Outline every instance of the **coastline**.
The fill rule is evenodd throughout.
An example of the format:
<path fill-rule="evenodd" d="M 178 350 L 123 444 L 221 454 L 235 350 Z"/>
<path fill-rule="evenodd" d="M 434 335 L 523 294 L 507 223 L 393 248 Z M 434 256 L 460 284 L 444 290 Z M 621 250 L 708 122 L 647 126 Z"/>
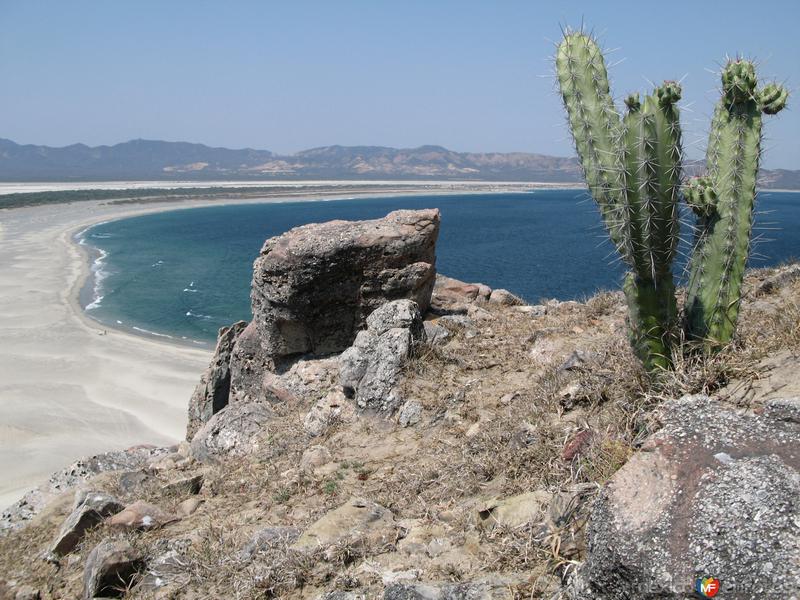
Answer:
<path fill-rule="evenodd" d="M 358 197 L 482 193 L 496 184 L 452 187 L 436 191 L 427 188 L 384 194 L 349 190 L 340 184 L 335 191 L 323 191 L 303 197 L 246 199 L 233 198 L 116 204 L 101 200 L 0 210 L 0 335 L 5 342 L 0 351 L 0 505 L 3 509 L 58 469 L 83 456 L 145 443 L 167 445 L 182 439 L 189 397 L 211 356 L 211 350 L 101 324 L 86 314 L 80 304 L 80 291 L 90 273 L 89 255 L 75 238 L 78 233 L 97 223 L 152 213 L 221 205 L 275 202 L 321 201 Z M 550 185 L 523 184 L 518 189 L 546 188 Z M 497 189 L 498 194 L 512 190 Z"/>

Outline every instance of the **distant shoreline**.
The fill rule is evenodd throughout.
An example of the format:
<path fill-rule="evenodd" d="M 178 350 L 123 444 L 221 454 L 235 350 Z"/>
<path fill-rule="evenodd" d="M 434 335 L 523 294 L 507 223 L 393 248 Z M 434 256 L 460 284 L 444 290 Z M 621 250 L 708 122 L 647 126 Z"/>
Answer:
<path fill-rule="evenodd" d="M 486 193 L 528 191 L 538 189 L 586 189 L 574 183 L 467 181 L 343 181 L 224 182 L 183 181 L 179 182 L 134 182 L 32 183 L 0 183 L 0 209 L 92 201 L 101 201 L 120 204 L 148 204 L 194 200 L 243 200 L 277 198 L 296 198 L 301 200 L 323 195 L 402 195 L 428 193 Z"/>

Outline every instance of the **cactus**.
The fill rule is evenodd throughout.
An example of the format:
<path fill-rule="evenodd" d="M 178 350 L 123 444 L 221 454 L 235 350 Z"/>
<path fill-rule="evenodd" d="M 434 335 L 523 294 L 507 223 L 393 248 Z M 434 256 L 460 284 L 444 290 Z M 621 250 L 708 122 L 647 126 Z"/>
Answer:
<path fill-rule="evenodd" d="M 717 105 L 713 117 L 706 157 L 708 176 L 689 181 L 685 192 L 687 201 L 698 217 L 695 247 L 691 261 L 685 320 L 687 334 L 710 349 L 718 348 L 731 340 L 735 329 L 741 298 L 741 288 L 750 247 L 757 178 L 759 165 L 762 122 L 761 113 L 776 114 L 787 104 L 788 92 L 781 86 L 770 83 L 758 91 L 755 67 L 751 61 L 733 59 L 722 70 L 722 96 Z"/>
<path fill-rule="evenodd" d="M 668 81 L 641 102 L 638 93 L 626 98 L 627 112 L 623 118 L 617 113 L 611 97 L 602 53 L 594 40 L 580 31 L 566 35 L 557 52 L 556 67 L 562 96 L 580 160 L 590 191 L 598 205 L 611 238 L 623 260 L 632 270 L 624 286 L 629 306 L 630 337 L 633 348 L 648 370 L 668 367 L 671 362 L 671 345 L 677 313 L 672 268 L 678 237 L 678 202 L 680 194 L 681 134 L 676 104 L 681 94 L 680 85 Z"/>
<path fill-rule="evenodd" d="M 681 189 L 681 133 L 677 103 L 681 96 L 680 84 L 667 81 L 642 101 L 637 93 L 626 97 L 627 112 L 621 117 L 611 98 L 604 57 L 594 38 L 581 31 L 566 33 L 556 52 L 556 72 L 573 139 L 589 189 L 598 206 L 612 241 L 630 270 L 623 285 L 629 308 L 630 338 L 634 351 L 649 371 L 670 367 L 678 313 L 672 269 L 679 237 L 678 203 L 682 195 L 698 218 L 696 245 L 692 260 L 684 319 L 687 334 L 714 347 L 729 341 L 735 328 L 744 270 L 749 250 L 755 188 L 760 153 L 761 113 L 775 114 L 785 106 L 789 93 L 781 86 L 771 83 L 756 91 L 756 71 L 751 61 L 731 61 L 722 72 L 723 96 L 715 109 L 707 151 L 707 176 L 693 178 Z"/>

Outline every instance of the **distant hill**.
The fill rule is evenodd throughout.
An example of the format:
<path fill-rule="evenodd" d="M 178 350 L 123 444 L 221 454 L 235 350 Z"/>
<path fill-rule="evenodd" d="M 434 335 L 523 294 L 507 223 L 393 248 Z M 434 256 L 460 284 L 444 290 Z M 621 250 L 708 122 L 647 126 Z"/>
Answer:
<path fill-rule="evenodd" d="M 292 155 L 279 155 L 266 150 L 217 148 L 199 144 L 145 140 L 134 140 L 110 146 L 89 147 L 81 143 L 58 148 L 48 146 L 24 145 L 0 138 L 0 181 L 145 180 L 170 180 L 181 179 L 204 180 L 284 180 L 288 179 L 437 180 L 528 181 L 577 183 L 582 181 L 576 159 L 528 153 L 469 153 L 455 152 L 439 146 L 422 146 L 410 150 L 376 146 L 329 146 L 305 150 Z M 764 170 L 761 175 L 762 187 L 800 189 L 800 171 Z"/>

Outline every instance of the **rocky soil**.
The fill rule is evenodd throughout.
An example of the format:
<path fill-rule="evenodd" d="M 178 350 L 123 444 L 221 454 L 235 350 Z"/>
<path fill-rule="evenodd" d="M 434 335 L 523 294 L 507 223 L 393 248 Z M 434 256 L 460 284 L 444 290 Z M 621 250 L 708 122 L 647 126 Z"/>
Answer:
<path fill-rule="evenodd" d="M 800 266 L 750 272 L 738 339 L 717 356 L 680 358 L 674 371 L 652 380 L 642 372 L 627 347 L 624 298 L 618 293 L 602 293 L 583 302 L 542 301 L 532 306 L 507 292 L 434 275 L 438 212 L 420 211 L 351 226 L 339 223 L 303 228 L 268 241 L 256 264 L 253 289 L 254 321 L 222 330 L 215 356 L 190 402 L 187 441 L 170 448 L 136 448 L 80 461 L 57 474 L 4 513 L 0 522 L 0 598 L 272 598 L 338 600 L 378 599 L 689 598 L 698 576 L 719 577 L 724 598 L 792 597 L 800 587 Z M 312 243 L 323 232 L 326 244 Z"/>

